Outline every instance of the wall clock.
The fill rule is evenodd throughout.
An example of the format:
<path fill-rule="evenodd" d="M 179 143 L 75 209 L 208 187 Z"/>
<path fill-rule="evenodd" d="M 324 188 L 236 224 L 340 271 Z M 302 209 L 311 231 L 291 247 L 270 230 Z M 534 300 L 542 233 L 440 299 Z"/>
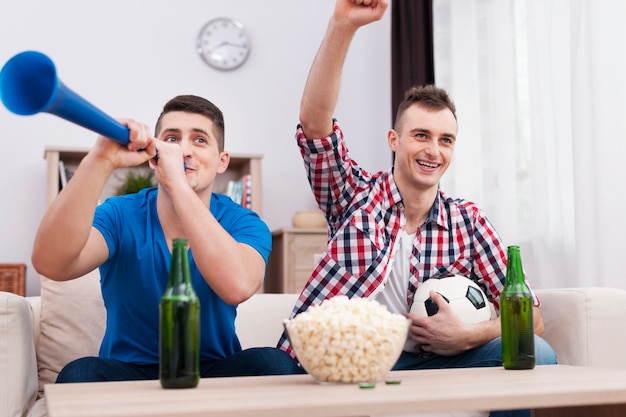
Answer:
<path fill-rule="evenodd" d="M 235 69 L 244 64 L 250 53 L 250 40 L 243 24 L 236 20 L 231 18 L 220 17 L 209 21 L 201 28 L 197 38 L 197 51 L 206 64 L 216 69 L 226 71 Z"/>

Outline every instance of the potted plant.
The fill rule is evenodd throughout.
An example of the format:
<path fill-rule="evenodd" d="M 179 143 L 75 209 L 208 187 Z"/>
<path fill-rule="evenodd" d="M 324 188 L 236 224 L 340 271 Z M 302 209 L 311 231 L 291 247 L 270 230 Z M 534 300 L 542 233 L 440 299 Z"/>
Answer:
<path fill-rule="evenodd" d="M 128 170 L 122 183 L 117 189 L 117 195 L 123 195 L 136 193 L 147 187 L 152 187 L 156 185 L 154 178 L 154 174 L 152 170 Z"/>

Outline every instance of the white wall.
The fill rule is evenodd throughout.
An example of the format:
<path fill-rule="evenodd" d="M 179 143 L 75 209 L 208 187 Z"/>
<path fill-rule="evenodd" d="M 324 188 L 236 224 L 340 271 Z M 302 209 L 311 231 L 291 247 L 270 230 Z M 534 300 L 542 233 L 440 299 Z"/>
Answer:
<path fill-rule="evenodd" d="M 321 40 L 334 5 L 334 0 L 299 1 L 295 0 L 272 0 L 268 2 L 253 0 L 189 0 L 177 2 L 165 0 L 112 0 L 105 2 L 70 0 L 15 0 L 3 3 L 0 30 L 0 64 L 23 50 L 38 50 L 50 56 L 55 63 L 60 79 L 73 90 L 113 117 L 132 117 L 152 125 L 165 101 L 178 94 L 197 94 L 212 100 L 224 111 L 226 122 L 226 147 L 233 152 L 263 153 L 263 216 L 272 230 L 289 226 L 294 211 L 315 207 L 294 139 L 300 97 L 308 69 Z M 44 150 L 46 146 L 92 146 L 96 134 L 51 115 L 16 116 L 0 105 L 0 193 L 3 209 L 0 218 L 0 263 L 27 263 L 27 295 L 39 294 L 39 280 L 30 263 L 30 254 L 36 229 L 45 209 L 45 171 Z M 384 20 L 362 30 L 355 39 L 345 67 L 345 77 L 337 114 L 347 136 L 353 157 L 370 170 L 386 169 L 391 163 L 386 144 L 386 132 L 391 123 L 390 96 L 390 12 Z M 195 52 L 195 37 L 204 23 L 218 16 L 234 17 L 244 23 L 252 39 L 252 52 L 246 64 L 235 72 L 220 72 L 207 67 Z"/>

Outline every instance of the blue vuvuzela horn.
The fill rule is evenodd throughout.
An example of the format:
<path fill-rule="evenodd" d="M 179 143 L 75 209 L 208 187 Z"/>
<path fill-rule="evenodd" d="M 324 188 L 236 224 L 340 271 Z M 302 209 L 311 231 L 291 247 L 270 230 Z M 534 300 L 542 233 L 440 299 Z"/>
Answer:
<path fill-rule="evenodd" d="M 31 115 L 41 112 L 50 113 L 112 139 L 124 145 L 129 144 L 129 129 L 125 126 L 97 108 L 66 86 L 58 79 L 55 66 L 52 60 L 44 54 L 34 51 L 25 51 L 14 56 L 5 64 L 0 73 L 0 97 L 7 110 L 19 115 Z"/>

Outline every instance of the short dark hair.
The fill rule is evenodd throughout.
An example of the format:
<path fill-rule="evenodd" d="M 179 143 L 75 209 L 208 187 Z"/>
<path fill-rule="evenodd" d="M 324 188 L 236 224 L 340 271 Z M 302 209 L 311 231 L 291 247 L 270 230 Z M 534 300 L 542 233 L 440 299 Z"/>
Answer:
<path fill-rule="evenodd" d="M 192 95 L 179 95 L 168 101 L 164 106 L 162 111 L 157 120 L 155 128 L 155 135 L 159 134 L 161 127 L 161 122 L 164 115 L 170 112 L 179 111 L 204 115 L 210 119 L 213 123 L 215 135 L 218 143 L 219 152 L 224 152 L 224 138 L 225 130 L 223 114 L 217 106 L 208 100 L 198 96 Z"/>
<path fill-rule="evenodd" d="M 396 115 L 394 129 L 399 130 L 402 117 L 406 109 L 415 104 L 420 106 L 427 110 L 441 110 L 446 108 L 450 110 L 455 118 L 456 120 L 456 108 L 451 98 L 445 90 L 434 85 L 423 85 L 419 86 L 414 86 L 408 89 L 405 93 L 403 101 L 399 104 Z"/>

